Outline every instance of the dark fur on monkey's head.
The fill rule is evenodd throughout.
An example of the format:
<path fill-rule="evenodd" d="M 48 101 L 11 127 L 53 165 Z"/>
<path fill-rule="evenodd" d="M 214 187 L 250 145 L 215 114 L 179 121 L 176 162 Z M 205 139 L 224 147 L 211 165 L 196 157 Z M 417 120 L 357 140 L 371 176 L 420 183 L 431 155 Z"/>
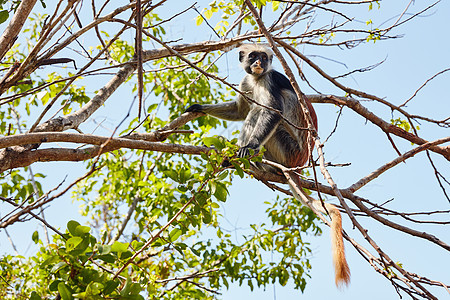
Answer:
<path fill-rule="evenodd" d="M 249 74 L 257 76 L 260 76 L 268 72 L 271 68 L 273 56 L 271 49 L 263 44 L 243 44 L 239 49 L 239 60 L 244 70 Z"/>

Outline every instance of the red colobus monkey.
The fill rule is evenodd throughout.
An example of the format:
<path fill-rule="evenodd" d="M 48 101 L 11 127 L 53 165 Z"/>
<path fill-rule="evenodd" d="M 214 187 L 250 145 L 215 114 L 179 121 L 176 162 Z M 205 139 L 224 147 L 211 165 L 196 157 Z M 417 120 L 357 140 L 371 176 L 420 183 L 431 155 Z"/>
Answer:
<path fill-rule="evenodd" d="M 309 160 L 308 141 L 308 131 L 300 130 L 289 124 L 287 120 L 298 127 L 303 128 L 307 126 L 300 104 L 289 80 L 282 74 L 272 69 L 273 52 L 267 47 L 260 44 L 246 44 L 239 48 L 239 59 L 244 70 L 248 73 L 241 81 L 239 89 L 257 104 L 247 100 L 240 94 L 236 100 L 218 104 L 206 105 L 193 104 L 185 112 L 202 112 L 218 118 L 233 121 L 244 121 L 238 141 L 239 149 L 237 154 L 240 158 L 249 155 L 252 148 L 256 153 L 263 146 L 265 147 L 264 158 L 291 168 L 302 166 Z M 326 203 L 325 207 L 320 201 L 314 200 L 314 207 L 322 213 L 329 213 L 331 217 L 331 234 L 336 285 L 348 284 L 350 280 L 350 271 L 346 260 L 343 241 L 341 216 L 338 209 L 333 205 Z M 314 125 L 317 129 L 317 117 L 309 100 L 305 98 Z M 262 164 L 257 166 L 269 172 L 279 173 L 277 168 Z M 301 198 L 295 193 L 297 199 L 303 202 Z M 298 185 L 298 178 L 293 177 Z"/>

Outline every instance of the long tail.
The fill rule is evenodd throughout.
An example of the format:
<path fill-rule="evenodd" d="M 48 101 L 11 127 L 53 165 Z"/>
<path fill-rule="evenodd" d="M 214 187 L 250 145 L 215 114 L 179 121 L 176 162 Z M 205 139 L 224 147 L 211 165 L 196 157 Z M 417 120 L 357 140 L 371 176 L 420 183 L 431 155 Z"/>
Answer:
<path fill-rule="evenodd" d="M 338 209 L 333 205 L 327 203 L 325 205 L 326 209 L 330 214 L 332 219 L 331 224 L 331 239 L 333 256 L 333 260 L 335 271 L 335 282 L 337 287 L 341 287 L 350 283 L 350 271 L 345 255 L 345 250 L 343 241 L 342 226 L 342 222 L 341 215 Z M 321 207 L 322 205 L 320 202 L 319 204 Z"/>
<path fill-rule="evenodd" d="M 290 178 L 293 179 L 296 185 L 295 187 L 290 183 L 290 187 L 295 197 L 305 205 L 311 208 L 316 212 L 319 212 L 325 214 L 329 214 L 331 218 L 331 228 L 330 232 L 331 238 L 333 257 L 333 261 L 335 272 L 335 282 L 337 287 L 341 287 L 350 283 L 350 270 L 345 255 L 345 250 L 343 240 L 341 215 L 338 209 L 333 205 L 325 202 L 325 208 L 321 201 L 315 199 L 304 193 L 294 175 Z"/>

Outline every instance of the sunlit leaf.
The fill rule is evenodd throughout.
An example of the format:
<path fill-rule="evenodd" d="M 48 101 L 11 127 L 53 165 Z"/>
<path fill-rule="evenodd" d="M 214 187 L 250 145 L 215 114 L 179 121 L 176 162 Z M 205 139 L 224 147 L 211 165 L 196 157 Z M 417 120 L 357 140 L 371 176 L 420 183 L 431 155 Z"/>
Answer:
<path fill-rule="evenodd" d="M 58 290 L 59 294 L 63 300 L 71 300 L 73 299 L 72 294 L 67 286 L 62 282 L 61 281 L 58 285 Z"/>
<path fill-rule="evenodd" d="M 35 244 L 37 244 L 39 241 L 39 233 L 38 231 L 34 231 L 32 235 L 32 239 Z"/>
<path fill-rule="evenodd" d="M 169 237 L 170 241 L 174 242 L 175 241 L 181 236 L 182 232 L 179 228 L 175 228 L 169 233 Z"/>

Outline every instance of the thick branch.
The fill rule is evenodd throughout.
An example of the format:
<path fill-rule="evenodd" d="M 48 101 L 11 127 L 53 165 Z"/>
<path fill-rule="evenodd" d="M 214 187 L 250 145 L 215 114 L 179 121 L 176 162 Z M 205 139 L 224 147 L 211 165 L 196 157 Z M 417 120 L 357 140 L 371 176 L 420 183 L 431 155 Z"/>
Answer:
<path fill-rule="evenodd" d="M 0 147 L 5 149 L 0 150 L 0 172 L 10 169 L 28 166 L 35 162 L 54 161 L 81 161 L 90 159 L 100 154 L 123 148 L 186 154 L 199 154 L 210 151 L 210 148 L 196 146 L 172 144 L 156 142 L 137 140 L 126 138 L 113 138 L 90 135 L 85 135 L 73 133 L 50 133 L 34 133 L 11 136 L 0 138 Z M 33 150 L 26 150 L 20 147 L 7 148 L 13 145 L 40 143 L 45 143 L 47 142 L 66 142 L 98 145 L 93 147 L 79 149 L 57 148 L 53 148 Z"/>

